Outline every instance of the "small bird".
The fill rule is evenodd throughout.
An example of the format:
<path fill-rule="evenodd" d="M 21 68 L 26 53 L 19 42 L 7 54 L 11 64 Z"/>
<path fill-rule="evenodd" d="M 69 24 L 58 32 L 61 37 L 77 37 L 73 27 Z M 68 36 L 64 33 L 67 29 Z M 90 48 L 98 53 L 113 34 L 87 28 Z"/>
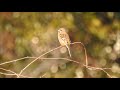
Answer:
<path fill-rule="evenodd" d="M 66 46 L 68 50 L 68 51 L 71 58 L 70 48 L 69 50 L 70 45 L 70 41 L 71 42 L 68 34 L 67 34 L 65 29 L 64 28 L 60 28 L 59 30 L 58 28 L 58 39 L 60 43 L 62 46 Z"/>

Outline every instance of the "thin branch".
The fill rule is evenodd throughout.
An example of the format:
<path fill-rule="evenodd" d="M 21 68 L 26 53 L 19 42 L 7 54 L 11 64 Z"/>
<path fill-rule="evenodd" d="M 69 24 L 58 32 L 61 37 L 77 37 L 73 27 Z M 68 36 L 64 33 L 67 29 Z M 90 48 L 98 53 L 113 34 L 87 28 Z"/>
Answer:
<path fill-rule="evenodd" d="M 14 75 L 18 76 L 18 74 L 11 70 L 6 69 L 2 68 L 0 68 L 2 70 L 7 71 L 13 73 L 13 74 L 6 73 L 0 72 L 0 74 L 7 75 Z"/>
<path fill-rule="evenodd" d="M 10 75 L 18 75 L 16 73 L 11 70 L 6 69 L 2 68 L 0 68 L 2 70 L 7 71 L 12 73 L 14 74 L 9 74 L 5 73 L 3 74 Z M 0 73 L 2 73 L 1 71 Z"/>
<path fill-rule="evenodd" d="M 42 78 L 48 73 L 44 73 L 42 76 L 39 77 Z"/>
<path fill-rule="evenodd" d="M 101 70 L 107 74 L 111 79 L 113 77 L 108 73 L 105 71 L 106 69 L 111 70 L 111 68 L 102 68 L 90 66 L 87 65 L 87 66 L 83 64 L 79 63 L 81 62 L 76 61 L 66 58 L 40 58 L 43 59 L 60 59 L 70 61 L 84 66 L 88 69 L 91 70 Z"/>
<path fill-rule="evenodd" d="M 33 58 L 37 58 L 35 57 L 27 57 L 29 56 L 26 57 L 17 59 L 10 61 L 2 63 L 0 65 L 2 65 L 14 62 L 19 61 L 24 59 Z"/>
<path fill-rule="evenodd" d="M 107 74 L 111 79 L 113 77 L 107 72 L 103 69 L 101 67 L 101 70 Z"/>
<path fill-rule="evenodd" d="M 70 61 L 75 63 L 80 64 L 86 67 L 87 69 L 92 70 L 101 70 L 106 73 L 109 77 L 111 77 L 110 74 L 109 74 L 104 70 L 107 69 L 112 69 L 110 68 L 101 68 L 89 66 L 88 65 L 87 52 L 85 47 L 83 43 L 79 42 L 76 42 L 72 43 L 69 44 L 81 44 L 83 46 L 85 54 L 85 61 L 86 61 L 85 65 L 80 63 L 81 62 L 76 61 L 66 58 L 40 58 L 43 56 L 49 53 L 62 47 L 64 46 L 60 46 L 49 51 L 43 54 L 38 57 L 26 57 L 14 60 L 7 62 L 1 63 L 0 65 L 8 64 L 9 63 L 18 61 L 29 58 L 36 58 L 25 67 L 21 70 L 19 74 L 16 74 L 16 73 L 12 71 L 12 73 L 15 73 L 13 74 L 1 73 L 0 71 L 1 74 L 12 75 L 16 75 L 17 77 L 21 77 L 19 76 L 24 77 L 29 77 L 27 76 L 21 75 L 24 70 L 37 60 L 40 59 L 61 59 Z M 40 76 L 42 77 L 45 75 Z M 6 71 L 7 71 L 7 70 L 6 69 Z M 9 69 L 9 71 L 10 71 L 10 70 Z"/>
<path fill-rule="evenodd" d="M 79 63 L 81 62 L 76 61 L 66 58 L 39 58 L 45 60 L 46 59 L 50 59 L 48 60 L 52 59 L 50 60 L 57 59 L 66 60 L 72 62 L 82 65 L 86 67 L 86 65 Z M 106 73 L 109 77 L 111 77 L 110 74 L 109 74 L 104 70 L 107 69 L 112 69 L 110 68 L 101 68 L 89 66 L 87 66 L 87 69 L 92 70 L 101 70 Z M 14 72 L 13 71 L 1 68 L 0 69 L 14 73 L 14 74 L 1 73 L 0 71 L 0 74 L 9 75 L 14 75 L 18 76 L 19 75 Z M 28 77 L 26 78 L 31 78 L 33 77 L 23 76 L 25 75 L 20 75 L 22 77 L 26 77 L 24 78 Z M 45 76 L 46 74 L 46 73 L 42 75 L 41 78 Z M 35 57 L 28 57 L 31 58 L 37 58 Z"/>
<path fill-rule="evenodd" d="M 6 73 L 0 72 L 0 74 L 9 75 L 14 75 L 18 76 L 18 74 L 11 70 L 6 69 L 2 68 L 0 68 L 2 70 L 7 71 L 13 73 L 13 74 Z M 27 77 L 28 79 L 28 76 L 22 75 L 19 76 L 23 77 Z M 29 78 L 31 78 L 30 76 Z"/>
<path fill-rule="evenodd" d="M 18 76 L 18 74 L 12 74 L 0 72 L 0 74 L 7 75 L 13 76 L 12 75 Z M 21 77 L 30 78 L 34 78 L 32 77 L 26 76 L 24 75 L 20 75 Z"/>
<path fill-rule="evenodd" d="M 19 61 L 25 59 L 30 58 L 34 59 L 32 58 L 38 58 L 36 57 L 32 57 L 28 56 L 26 57 L 14 60 L 7 62 L 1 63 L 0 65 L 8 64 L 9 63 Z M 39 58 L 42 59 L 61 59 L 70 61 L 76 63 L 80 64 L 80 62 L 76 61 L 66 58 Z M 100 69 L 96 67 L 94 67 L 88 66 L 88 70 L 89 68 L 90 67 L 90 69 Z M 110 68 L 102 68 L 105 69 L 112 69 Z M 83 66 L 87 66 L 85 65 L 83 64 Z"/>
<path fill-rule="evenodd" d="M 41 55 L 30 63 L 25 67 L 21 70 L 18 76 L 19 77 L 20 73 L 21 75 L 23 71 L 33 63 L 38 59 L 45 55 L 49 53 L 62 47 L 64 46 L 60 46 L 47 52 Z M 76 42 L 72 43 L 69 44 L 75 44 L 77 43 L 80 44 L 84 47 L 85 52 L 85 56 L 86 60 L 85 58 L 86 62 L 86 66 L 88 66 L 87 54 L 86 49 L 83 43 L 79 42 Z"/>
<path fill-rule="evenodd" d="M 63 47 L 64 46 L 60 46 L 58 47 L 53 49 L 41 55 L 28 64 L 27 66 L 22 69 L 18 75 L 19 78 L 20 75 L 20 73 L 21 75 L 23 71 L 33 63 L 40 58 L 45 55 L 59 48 Z"/>
<path fill-rule="evenodd" d="M 87 68 L 88 64 L 88 60 L 87 55 L 87 51 L 83 43 L 81 42 L 75 42 L 70 44 L 81 44 L 83 46 L 85 54 L 85 58 L 86 64 L 85 64 Z"/>
<path fill-rule="evenodd" d="M 26 76 L 24 75 L 20 75 L 21 77 L 28 78 L 34 78 L 32 77 Z"/>
<path fill-rule="evenodd" d="M 66 58 L 39 58 L 42 59 L 53 59 L 51 60 L 56 59 L 66 60 L 72 62 L 79 64 L 81 63 L 77 61 L 76 61 Z"/>
<path fill-rule="evenodd" d="M 7 75 L 17 75 L 15 74 L 11 74 L 0 72 L 0 74 Z"/>
<path fill-rule="evenodd" d="M 89 66 L 87 67 L 89 70 L 93 70 L 102 69 L 98 67 Z M 111 68 L 101 68 L 105 70 L 106 69 L 110 69 L 111 71 Z M 84 66 L 85 66 L 85 65 L 84 64 Z"/>
<path fill-rule="evenodd" d="M 109 73 L 104 70 L 107 69 L 111 70 L 111 68 L 101 68 L 89 66 L 87 68 L 90 70 L 101 70 L 106 73 L 108 77 L 112 78 L 112 77 Z"/>

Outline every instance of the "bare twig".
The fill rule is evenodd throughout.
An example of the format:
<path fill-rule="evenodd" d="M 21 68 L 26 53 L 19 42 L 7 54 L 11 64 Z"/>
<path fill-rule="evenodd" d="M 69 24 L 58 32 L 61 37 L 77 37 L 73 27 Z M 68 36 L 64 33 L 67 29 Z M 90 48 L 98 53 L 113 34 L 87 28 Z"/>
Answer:
<path fill-rule="evenodd" d="M 0 72 L 1 74 L 8 75 L 18 75 L 16 73 L 11 70 L 6 69 L 2 68 L 0 68 L 2 70 L 7 71 L 12 73 L 13 74 L 4 73 Z"/>
<path fill-rule="evenodd" d="M 15 74 L 11 74 L 0 72 L 0 74 L 7 75 L 17 75 Z"/>
<path fill-rule="evenodd" d="M 12 74 L 0 72 L 0 74 L 7 75 L 14 75 L 18 76 L 18 74 L 11 70 L 5 69 L 4 68 L 0 68 L 2 70 L 7 71 L 12 73 Z M 26 78 L 32 78 L 24 75 L 19 75 L 22 77 L 26 77 L 24 78 L 28 77 Z"/>
<path fill-rule="evenodd" d="M 42 76 L 39 77 L 42 78 L 48 73 L 44 73 Z"/>
<path fill-rule="evenodd" d="M 76 61 L 66 58 L 40 58 L 43 59 L 53 59 L 51 60 L 56 59 L 60 59 L 69 61 L 82 65 L 88 69 L 91 70 L 100 70 L 106 73 L 108 77 L 112 78 L 112 76 L 104 70 L 111 70 L 111 68 L 102 68 L 90 66 L 87 65 L 87 66 L 83 64 L 79 63 L 81 62 Z M 40 76 L 42 77 L 46 75 L 45 73 L 44 75 Z"/>
<path fill-rule="evenodd" d="M 90 70 L 100 70 L 106 73 L 108 77 L 112 78 L 112 77 L 109 73 L 104 70 L 106 69 L 111 70 L 111 68 L 101 68 L 89 66 L 86 67 Z"/>
<path fill-rule="evenodd" d="M 101 70 L 106 73 L 109 77 L 111 77 L 110 74 L 109 74 L 104 70 L 109 69 L 110 70 L 112 68 L 102 68 L 90 66 L 87 66 L 87 69 L 92 70 Z M 45 60 L 46 59 L 50 59 L 48 60 L 52 59 L 50 60 L 57 59 L 66 60 L 72 62 L 82 65 L 86 67 L 86 65 L 79 63 L 81 62 L 76 61 L 66 58 L 39 58 Z M 19 75 L 14 72 L 13 71 L 1 68 L 0 69 L 14 73 L 14 74 L 1 73 L 0 71 L 0 74 L 9 75 L 14 75 L 18 76 Z M 25 75 L 20 75 L 22 77 L 26 77 L 24 78 L 28 77 L 26 78 L 31 78 L 33 77 L 23 76 Z M 46 74 L 46 73 L 42 75 L 41 78 L 45 76 Z M 37 58 L 35 57 L 28 57 L 31 58 Z"/>
<path fill-rule="evenodd" d="M 25 67 L 21 70 L 18 76 L 18 78 L 20 74 L 28 67 L 38 59 L 45 55 L 49 53 L 62 47 L 64 46 L 60 46 L 47 52 L 41 55 L 30 63 Z M 85 58 L 86 62 L 86 68 L 88 65 L 87 54 L 86 49 L 83 43 L 79 42 L 76 42 L 72 43 L 69 44 L 73 44 L 77 44 L 77 43 L 82 45 L 84 48 L 85 52 L 85 56 L 86 60 Z"/>
<path fill-rule="evenodd" d="M 87 53 L 86 49 L 83 43 L 81 42 L 75 42 L 70 44 L 81 44 L 82 45 L 84 49 L 85 55 L 86 66 L 87 68 L 88 64 Z"/>
<path fill-rule="evenodd" d="M 61 59 L 73 62 L 84 66 L 88 69 L 91 70 L 101 70 L 106 73 L 109 77 L 111 77 L 110 74 L 109 74 L 104 70 L 107 69 L 112 69 L 110 68 L 101 68 L 89 66 L 88 65 L 87 52 L 85 47 L 83 43 L 79 42 L 76 42 L 72 43 L 69 44 L 81 44 L 83 46 L 85 55 L 85 61 L 86 61 L 85 65 L 80 63 L 81 62 L 76 61 L 66 58 L 40 58 L 43 56 L 49 53 L 62 47 L 64 46 L 60 46 L 49 51 L 43 54 L 38 57 L 26 57 L 14 60 L 7 62 L 1 63 L 0 65 L 2 65 L 14 62 L 19 61 L 24 59 L 33 58 L 31 59 L 36 58 L 25 67 L 21 70 L 19 74 L 16 73 L 10 70 L 5 70 L 10 72 L 14 74 L 9 74 L 0 72 L 0 74 L 9 75 L 16 75 L 17 77 L 21 77 L 19 76 L 24 77 L 29 77 L 27 76 L 21 75 L 24 70 L 37 60 L 40 59 L 44 59 L 42 60 L 47 59 Z M 42 77 L 46 75 L 46 72 L 45 74 L 40 77 Z"/>
<path fill-rule="evenodd" d="M 88 69 L 91 70 L 101 70 L 107 74 L 111 79 L 113 77 L 108 73 L 105 71 L 106 69 L 111 70 L 111 68 L 102 68 L 90 66 L 87 65 L 87 66 L 83 64 L 79 63 L 81 62 L 76 61 L 66 58 L 40 58 L 43 59 L 60 59 L 70 61 L 84 66 Z"/>
<path fill-rule="evenodd" d="M 58 47 L 53 49 L 41 55 L 28 64 L 28 65 L 21 70 L 18 76 L 19 78 L 20 75 L 20 73 L 21 75 L 23 71 L 33 63 L 40 58 L 45 55 L 59 48 L 63 47 L 64 46 L 60 46 Z"/>
<path fill-rule="evenodd" d="M 101 67 L 101 70 L 107 74 L 111 79 L 113 77 L 107 72 L 103 69 Z"/>
<path fill-rule="evenodd" d="M 17 59 L 10 61 L 2 63 L 0 65 L 2 65 L 14 62 L 19 61 L 24 59 L 33 58 L 37 58 L 35 57 L 27 57 L 29 56 Z"/>
<path fill-rule="evenodd" d="M 21 77 L 26 78 L 34 78 L 32 77 L 26 76 L 24 75 L 20 75 Z"/>

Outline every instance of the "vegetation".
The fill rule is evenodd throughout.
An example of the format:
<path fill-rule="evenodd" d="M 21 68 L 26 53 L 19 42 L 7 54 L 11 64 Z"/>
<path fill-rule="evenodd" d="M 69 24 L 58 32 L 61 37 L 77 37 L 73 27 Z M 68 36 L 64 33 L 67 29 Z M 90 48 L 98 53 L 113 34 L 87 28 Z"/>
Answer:
<path fill-rule="evenodd" d="M 120 12 L 0 12 L 0 77 L 3 78 L 29 77 L 38 78 L 36 77 L 43 78 L 110 78 L 108 77 L 119 78 L 120 76 Z M 58 31 L 57 30 L 62 27 L 66 28 L 71 40 L 70 50 L 72 55 L 72 58 L 69 57 L 69 53 L 65 47 L 60 46 L 57 35 Z M 86 58 L 88 62 L 88 66 L 86 66 Z M 85 55 L 85 49 L 88 52 Z M 81 42 L 82 44 L 76 42 Z"/>

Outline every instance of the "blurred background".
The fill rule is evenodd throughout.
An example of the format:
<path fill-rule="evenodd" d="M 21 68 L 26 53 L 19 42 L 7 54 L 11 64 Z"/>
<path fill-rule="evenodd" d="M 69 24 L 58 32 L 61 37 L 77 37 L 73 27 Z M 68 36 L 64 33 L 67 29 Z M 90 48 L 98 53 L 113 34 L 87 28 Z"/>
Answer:
<path fill-rule="evenodd" d="M 88 61 L 90 66 L 106 68 L 111 68 L 111 70 L 106 70 L 112 77 L 119 78 L 120 76 L 120 13 L 118 12 L 0 12 L 0 63 L 1 63 L 29 56 L 32 57 L 37 57 L 43 54 L 48 51 L 57 47 L 60 46 L 57 36 L 57 30 L 62 27 L 64 27 L 69 35 L 71 40 L 71 42 L 83 42 L 86 48 L 88 57 Z M 41 61 L 39 60 L 38 60 L 25 69 L 22 74 L 23 75 L 30 77 L 38 78 L 44 75 L 44 78 L 108 78 L 108 76 L 103 71 L 97 70 L 89 70 L 82 66 L 75 63 L 64 60 L 58 59 L 45 59 Z M 28 58 L 23 60 L 7 64 L 1 65 L 0 64 L 0 68 L 3 68 L 11 70 L 17 73 L 18 73 L 28 64 L 32 61 L 35 59 L 32 59 Z M 85 58 L 84 51 L 83 47 L 79 44 L 75 44 L 70 46 L 72 57 L 71 59 L 77 61 L 84 64 L 85 62 Z M 45 55 L 44 58 L 70 58 L 67 49 L 64 47 L 61 48 L 56 50 Z M 0 69 L 1 75 L 0 73 L 0 78 L 13 78 L 17 77 L 13 75 L 5 75 L 1 73 L 10 73 Z"/>

